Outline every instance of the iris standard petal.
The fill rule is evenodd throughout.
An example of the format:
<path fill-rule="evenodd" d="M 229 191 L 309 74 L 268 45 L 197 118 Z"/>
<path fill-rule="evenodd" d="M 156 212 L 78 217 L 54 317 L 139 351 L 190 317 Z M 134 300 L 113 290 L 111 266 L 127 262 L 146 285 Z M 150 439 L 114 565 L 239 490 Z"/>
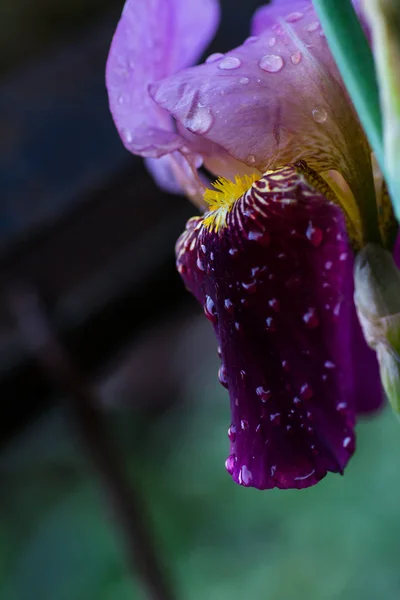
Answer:
<path fill-rule="evenodd" d="M 317 171 L 337 170 L 344 177 L 361 205 L 373 187 L 369 147 L 343 85 L 314 12 L 310 10 L 302 15 L 300 19 L 282 18 L 257 38 L 250 38 L 241 46 L 214 61 L 182 71 L 162 80 L 150 87 L 150 92 L 159 106 L 167 111 L 188 130 L 218 145 L 239 161 L 263 171 L 303 159 Z"/>
<path fill-rule="evenodd" d="M 193 63 L 197 59 L 214 35 L 219 19 L 219 4 L 217 0 L 204 0 L 200 3 L 196 0 L 127 0 L 114 36 L 107 63 L 106 77 L 110 106 L 117 128 L 127 149 L 134 153 L 149 157 L 157 157 L 180 148 L 184 142 L 175 132 L 170 116 L 155 105 L 147 90 L 149 84 Z"/>
<path fill-rule="evenodd" d="M 228 208 L 222 203 L 221 208 L 189 221 L 186 230 L 177 243 L 177 267 L 187 287 L 204 307 L 205 313 L 212 322 L 218 339 L 222 364 L 219 373 L 220 380 L 228 389 L 231 403 L 232 423 L 229 432 L 231 447 L 226 465 L 234 480 L 243 485 L 259 488 L 303 488 L 317 483 L 328 471 L 342 472 L 354 450 L 354 389 L 351 350 L 351 322 L 353 311 L 351 291 L 353 260 L 348 244 L 344 220 L 341 210 L 327 199 L 329 192 L 317 176 L 319 192 L 310 182 L 301 166 L 290 166 L 265 175 Z"/>

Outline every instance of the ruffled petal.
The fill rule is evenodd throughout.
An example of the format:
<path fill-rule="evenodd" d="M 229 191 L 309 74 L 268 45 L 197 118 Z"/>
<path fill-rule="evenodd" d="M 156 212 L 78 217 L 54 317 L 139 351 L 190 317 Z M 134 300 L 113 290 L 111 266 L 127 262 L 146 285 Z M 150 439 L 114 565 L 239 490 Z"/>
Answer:
<path fill-rule="evenodd" d="M 370 196 L 367 192 L 373 185 L 370 164 L 370 153 L 367 142 L 343 85 L 312 7 L 299 16 L 281 11 L 282 17 L 256 38 L 250 38 L 241 46 L 221 57 L 202 65 L 185 70 L 162 80 L 150 87 L 150 92 L 159 106 L 169 112 L 185 128 L 198 136 L 217 144 L 239 161 L 263 171 L 303 159 L 317 171 L 336 170 L 341 173 L 361 203 Z M 277 1 L 273 17 L 281 10 L 281 3 Z"/>
<path fill-rule="evenodd" d="M 328 471 L 342 472 L 354 450 L 354 428 L 355 411 L 351 341 L 353 306 L 351 291 L 353 262 L 341 209 L 327 200 L 328 191 L 318 179 L 318 191 L 307 180 L 300 166 L 291 166 L 265 175 L 240 198 L 224 216 L 215 211 L 189 221 L 186 230 L 177 243 L 177 267 L 187 287 L 202 305 L 215 330 L 220 347 L 221 365 L 218 379 L 228 388 L 231 402 L 232 422 L 229 432 L 231 447 L 226 466 L 235 481 L 243 485 L 259 488 L 304 488 L 317 483 Z"/>
<path fill-rule="evenodd" d="M 219 19 L 219 4 L 217 0 L 205 0 L 200 4 L 194 0 L 127 0 L 112 42 L 106 69 L 106 80 L 109 96 L 110 107 L 116 125 L 124 144 L 132 153 L 150 157 L 158 157 L 182 147 L 186 143 L 175 133 L 173 123 L 169 115 L 158 108 L 148 94 L 147 85 L 193 63 L 200 55 L 214 35 Z"/>

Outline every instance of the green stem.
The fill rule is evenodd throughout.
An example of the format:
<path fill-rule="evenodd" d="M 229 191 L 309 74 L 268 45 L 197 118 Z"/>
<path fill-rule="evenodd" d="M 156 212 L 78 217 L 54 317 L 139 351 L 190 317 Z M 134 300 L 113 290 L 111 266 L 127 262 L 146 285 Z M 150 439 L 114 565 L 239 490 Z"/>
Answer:
<path fill-rule="evenodd" d="M 369 45 L 350 0 L 313 0 L 315 9 L 321 22 L 328 44 L 337 64 L 344 82 L 353 102 L 361 122 L 383 173 L 385 172 L 383 137 L 379 93 L 373 57 Z"/>

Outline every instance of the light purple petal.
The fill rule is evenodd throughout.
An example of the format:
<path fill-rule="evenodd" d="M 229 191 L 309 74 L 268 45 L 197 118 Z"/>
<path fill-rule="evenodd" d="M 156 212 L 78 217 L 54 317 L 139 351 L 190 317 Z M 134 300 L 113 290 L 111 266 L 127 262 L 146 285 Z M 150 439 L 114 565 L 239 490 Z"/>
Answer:
<path fill-rule="evenodd" d="M 343 85 L 313 10 L 308 10 L 297 20 L 289 15 L 273 25 L 258 38 L 250 40 L 218 60 L 182 71 L 151 86 L 149 91 L 160 107 L 169 112 L 190 132 L 221 147 L 236 159 L 250 167 L 256 167 L 260 172 L 303 159 L 317 171 L 335 169 L 341 173 L 357 198 L 364 199 L 366 187 L 373 186 L 370 165 L 370 152 L 366 140 Z"/>
<path fill-rule="evenodd" d="M 308 183 L 300 167 L 289 166 L 265 176 L 235 203 L 226 217 L 226 224 L 216 232 L 203 223 L 206 217 L 192 219 L 177 244 L 177 266 L 187 287 L 204 307 L 206 315 L 213 323 L 220 347 L 221 365 L 219 380 L 228 388 L 231 402 L 232 424 L 229 434 L 231 446 L 226 466 L 235 481 L 243 485 L 260 488 L 303 488 L 317 483 L 328 471 L 342 472 L 354 450 L 354 429 L 355 407 L 351 340 L 353 311 L 352 292 L 353 259 L 348 244 L 344 220 L 340 209 Z"/>
<path fill-rule="evenodd" d="M 260 7 L 255 13 L 252 20 L 251 33 L 253 36 L 257 36 L 273 26 L 279 18 L 291 17 L 292 21 L 300 20 L 303 15 L 312 9 L 312 2 L 308 2 L 304 0 L 273 0 L 270 4 Z"/>
<path fill-rule="evenodd" d="M 148 94 L 147 88 L 149 84 L 178 70 L 193 63 L 205 48 L 215 33 L 219 18 L 219 5 L 217 0 L 204 0 L 200 3 L 196 0 L 127 0 L 114 36 L 107 63 L 106 77 L 110 106 L 117 128 L 127 149 L 134 153 L 149 157 L 157 157 L 180 148 L 185 143 L 175 132 L 170 116 L 158 108 Z"/>

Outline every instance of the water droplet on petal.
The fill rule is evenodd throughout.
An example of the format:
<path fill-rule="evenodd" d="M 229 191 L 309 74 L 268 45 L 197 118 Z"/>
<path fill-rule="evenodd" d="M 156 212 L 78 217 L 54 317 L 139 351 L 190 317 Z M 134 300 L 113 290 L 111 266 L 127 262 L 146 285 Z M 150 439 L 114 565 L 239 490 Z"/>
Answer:
<path fill-rule="evenodd" d="M 251 154 L 249 154 L 246 160 L 247 164 L 252 165 L 254 165 L 256 161 L 256 159 L 255 155 Z"/>
<path fill-rule="evenodd" d="M 249 294 L 253 294 L 256 292 L 257 288 L 257 282 L 255 281 L 247 283 L 242 282 L 242 286 Z"/>
<path fill-rule="evenodd" d="M 205 62 L 208 64 L 208 63 L 212 63 L 224 57 L 224 54 L 220 53 L 213 53 L 207 58 Z"/>
<path fill-rule="evenodd" d="M 265 71 L 270 73 L 274 73 L 278 72 L 283 68 L 284 62 L 281 56 L 272 54 L 267 54 L 260 59 L 258 64 L 261 69 Z"/>
<path fill-rule="evenodd" d="M 277 466 L 276 465 L 272 465 L 270 469 L 271 478 L 272 476 L 273 478 L 276 472 L 277 468 Z"/>
<path fill-rule="evenodd" d="M 346 402 L 339 402 L 336 407 L 336 410 L 339 412 L 345 412 L 347 410 L 347 406 L 348 406 Z"/>
<path fill-rule="evenodd" d="M 335 363 L 334 363 L 331 361 L 327 361 L 324 363 L 324 367 L 328 369 L 335 369 L 336 367 Z"/>
<path fill-rule="evenodd" d="M 299 21 L 303 16 L 303 13 L 299 12 L 293 12 L 286 16 L 285 21 L 291 23 Z"/>
<path fill-rule="evenodd" d="M 315 30 L 319 29 L 320 25 L 319 21 L 315 21 L 309 25 L 307 29 L 307 31 L 311 33 L 312 32 L 317 31 Z"/>
<path fill-rule="evenodd" d="M 198 257 L 196 262 L 197 268 L 201 271 L 205 271 L 204 263 L 203 262 L 200 257 Z"/>
<path fill-rule="evenodd" d="M 232 301 L 231 300 L 227 298 L 226 300 L 225 298 L 224 305 L 225 309 L 231 314 L 233 313 L 234 306 Z"/>
<path fill-rule="evenodd" d="M 241 429 L 244 431 L 248 430 L 249 426 L 249 424 L 247 420 L 243 419 L 241 421 Z"/>
<path fill-rule="evenodd" d="M 268 232 L 250 231 L 248 233 L 248 240 L 250 241 L 254 241 L 260 244 L 261 246 L 266 247 L 270 245 L 271 240 L 270 236 Z"/>
<path fill-rule="evenodd" d="M 277 39 L 276 41 L 276 37 L 273 37 L 269 39 L 268 42 L 269 47 L 271 47 L 275 46 Z"/>
<path fill-rule="evenodd" d="M 345 261 L 347 258 L 348 254 L 345 252 L 341 254 L 340 253 L 339 260 L 341 261 Z"/>
<path fill-rule="evenodd" d="M 307 312 L 303 315 L 303 320 L 306 325 L 309 329 L 314 329 L 319 326 L 320 321 L 315 308 L 309 308 Z"/>
<path fill-rule="evenodd" d="M 208 295 L 206 295 L 204 307 L 204 311 L 206 316 L 212 323 L 216 323 L 217 319 L 215 304 L 211 297 Z"/>
<path fill-rule="evenodd" d="M 133 137 L 131 132 L 128 130 L 126 130 L 123 134 L 123 136 L 125 140 L 127 143 L 131 143 L 133 141 Z"/>
<path fill-rule="evenodd" d="M 292 64 L 297 65 L 299 64 L 302 58 L 302 53 L 299 51 L 297 51 L 293 53 L 290 58 L 292 63 Z"/>
<path fill-rule="evenodd" d="M 300 395 L 303 400 L 310 400 L 313 395 L 313 391 L 311 387 L 308 383 L 305 383 L 300 389 Z"/>
<path fill-rule="evenodd" d="M 351 451 L 353 447 L 353 441 L 351 437 L 350 436 L 343 438 L 343 444 L 342 442 L 343 448 L 350 450 L 348 451 Z"/>
<path fill-rule="evenodd" d="M 235 248 L 230 248 L 229 250 L 229 254 L 233 257 L 237 256 L 239 254 L 239 250 Z"/>
<path fill-rule="evenodd" d="M 271 421 L 273 425 L 279 425 L 281 421 L 281 414 L 279 413 L 274 413 L 270 415 L 270 421 Z"/>
<path fill-rule="evenodd" d="M 228 379 L 227 370 L 225 366 L 226 365 L 221 365 L 218 371 L 218 377 L 219 381 L 223 387 L 228 388 Z"/>
<path fill-rule="evenodd" d="M 282 368 L 286 371 L 288 372 L 289 370 L 289 364 L 287 360 L 283 360 L 281 364 L 282 364 Z"/>
<path fill-rule="evenodd" d="M 323 232 L 320 228 L 316 227 L 310 222 L 308 225 L 306 232 L 306 236 L 312 244 L 313 246 L 318 247 L 319 247 L 322 242 L 323 238 Z"/>
<path fill-rule="evenodd" d="M 240 485 L 248 486 L 251 482 L 253 478 L 251 471 L 248 469 L 246 465 L 243 465 L 240 470 L 238 480 Z"/>
<path fill-rule="evenodd" d="M 260 398 L 262 402 L 266 402 L 272 397 L 272 393 L 271 390 L 266 389 L 262 386 L 260 386 L 256 388 L 256 393 Z"/>
<path fill-rule="evenodd" d="M 234 424 L 233 424 L 229 427 L 228 432 L 228 437 L 231 442 L 234 443 L 236 439 L 236 428 Z"/>
<path fill-rule="evenodd" d="M 276 325 L 273 318 L 272 317 L 268 317 L 266 320 L 266 327 L 268 331 L 276 331 Z"/>
<path fill-rule="evenodd" d="M 234 470 L 235 459 L 235 455 L 229 455 L 225 462 L 225 467 L 228 473 L 232 475 L 232 474 Z"/>
<path fill-rule="evenodd" d="M 280 304 L 278 299 L 274 298 L 272 298 L 268 303 L 271 308 L 276 312 L 279 312 L 280 310 Z"/>
<path fill-rule="evenodd" d="M 196 134 L 203 134 L 207 133 L 210 129 L 213 123 L 213 117 L 209 108 L 203 107 L 197 107 L 193 114 L 184 120 L 184 124 L 189 131 Z"/>
<path fill-rule="evenodd" d="M 249 79 L 248 77 L 242 77 L 239 79 L 239 83 L 243 85 L 244 85 L 248 84 L 250 80 Z"/>
<path fill-rule="evenodd" d="M 325 122 L 327 118 L 327 114 L 326 110 L 322 107 L 315 107 L 312 111 L 312 116 L 315 122 L 319 123 L 323 123 Z"/>
<path fill-rule="evenodd" d="M 241 61 L 239 58 L 231 56 L 226 56 L 219 62 L 218 67 L 219 69 L 224 70 L 231 70 L 239 68 L 241 65 Z"/>

